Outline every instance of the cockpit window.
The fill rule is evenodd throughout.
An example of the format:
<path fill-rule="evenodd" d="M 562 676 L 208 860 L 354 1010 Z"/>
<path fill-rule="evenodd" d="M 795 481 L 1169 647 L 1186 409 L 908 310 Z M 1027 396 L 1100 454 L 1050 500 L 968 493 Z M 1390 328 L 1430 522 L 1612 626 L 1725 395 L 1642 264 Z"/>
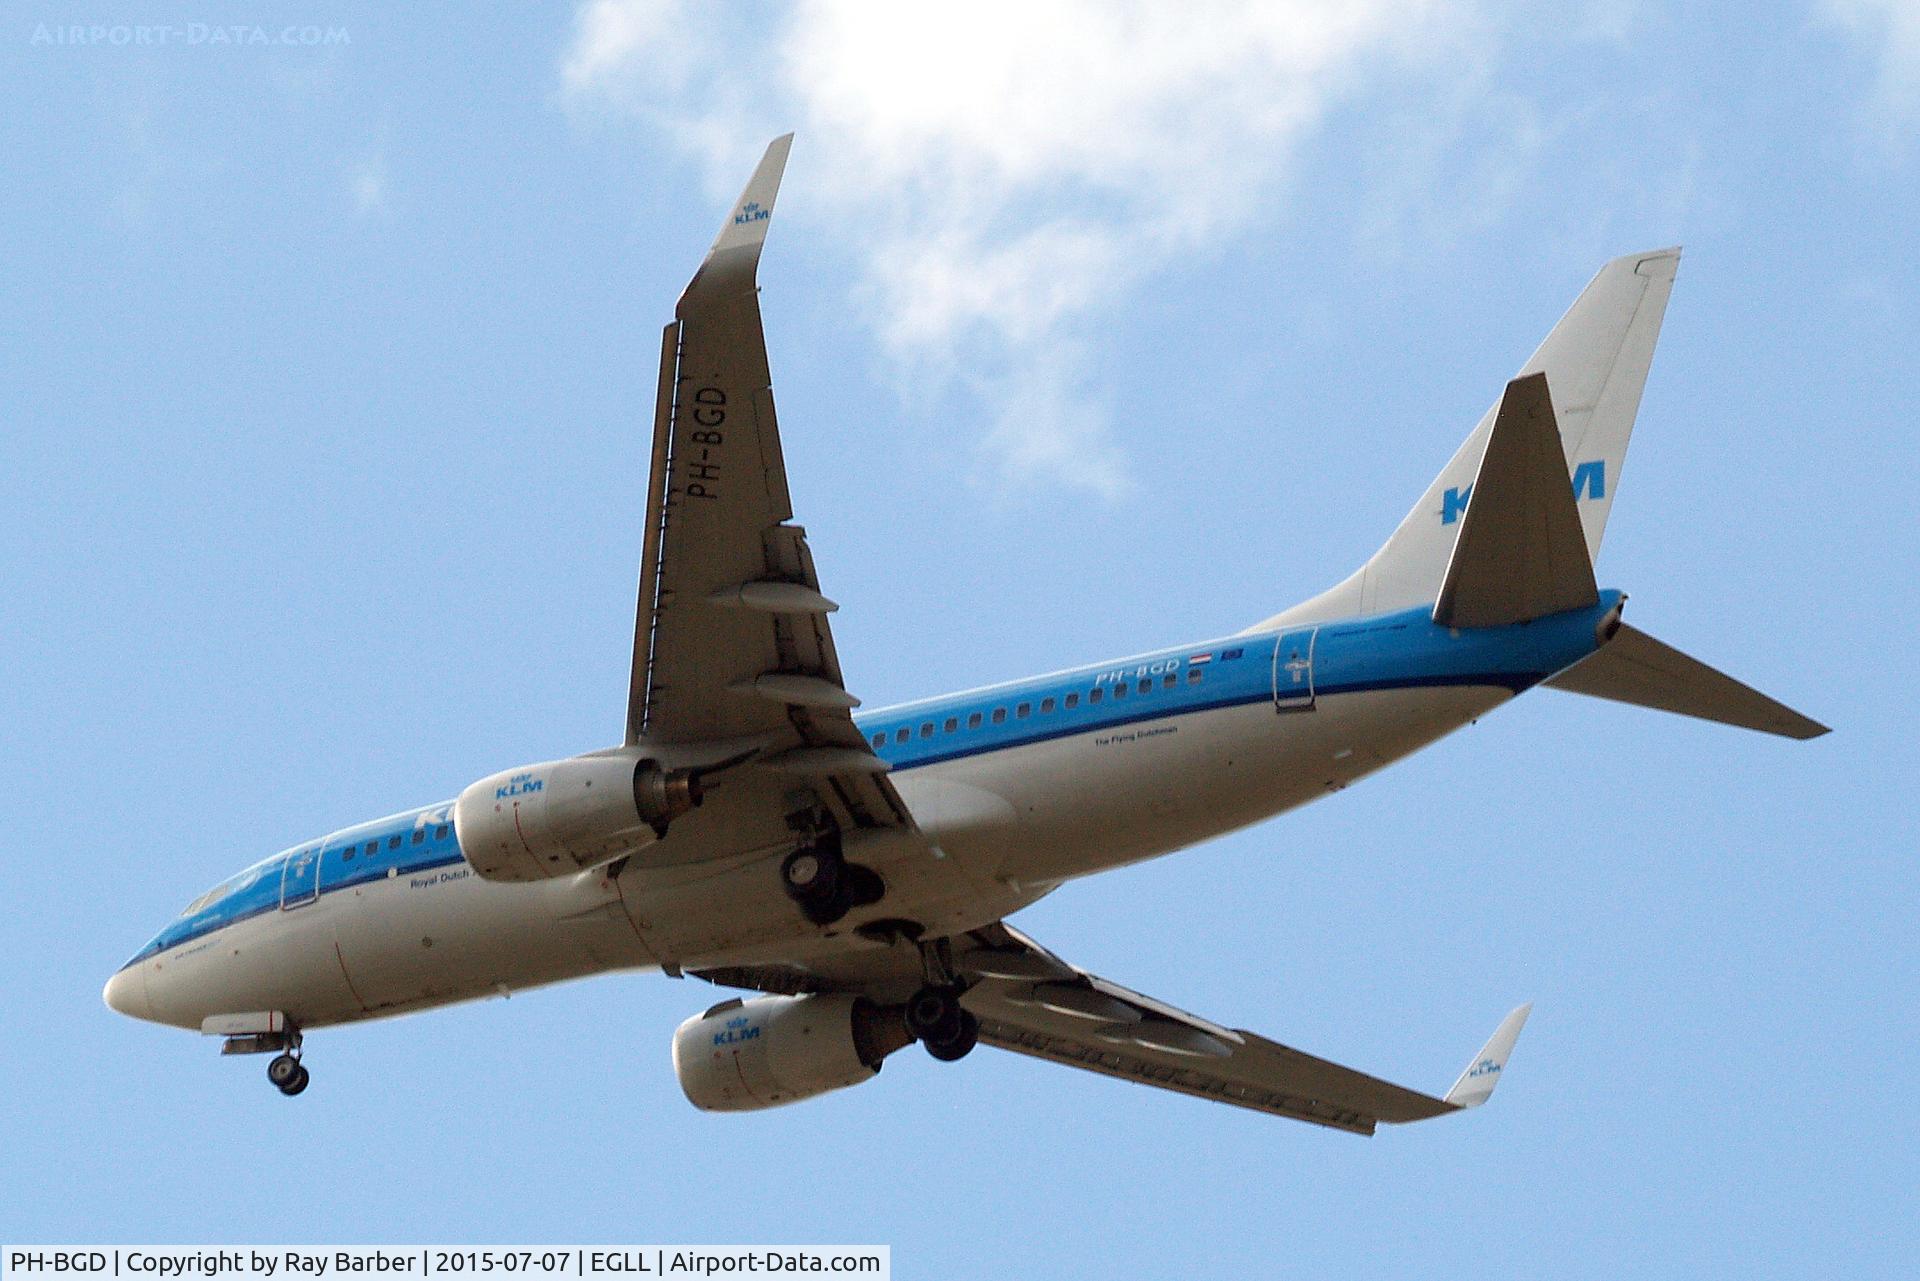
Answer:
<path fill-rule="evenodd" d="M 194 900 L 180 913 L 183 917 L 195 915 L 221 900 L 246 889 L 257 883 L 273 859 L 269 859 L 255 865 L 217 885 Z"/>
<path fill-rule="evenodd" d="M 192 916 L 226 895 L 228 888 L 229 882 L 223 882 L 199 896 L 183 909 L 181 916 Z"/>

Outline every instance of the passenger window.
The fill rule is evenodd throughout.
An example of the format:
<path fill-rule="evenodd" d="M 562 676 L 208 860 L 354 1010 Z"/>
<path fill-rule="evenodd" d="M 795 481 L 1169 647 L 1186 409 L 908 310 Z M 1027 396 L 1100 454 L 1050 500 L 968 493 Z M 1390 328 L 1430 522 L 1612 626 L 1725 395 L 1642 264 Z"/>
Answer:
<path fill-rule="evenodd" d="M 412 844 L 417 845 L 423 843 L 425 835 L 425 829 L 416 829 L 412 835 Z"/>
<path fill-rule="evenodd" d="M 402 842 L 401 835 L 395 835 L 389 838 L 387 845 L 388 850 L 394 850 L 399 848 Z"/>
<path fill-rule="evenodd" d="M 1065 696 L 1064 704 L 1064 708 L 1068 710 L 1076 708 L 1079 701 L 1079 697 L 1078 693 L 1070 693 Z"/>
<path fill-rule="evenodd" d="M 956 731 L 958 727 L 958 719 L 954 717 L 950 717 L 945 720 L 943 728 L 943 733 L 952 733 Z"/>
<path fill-rule="evenodd" d="M 1189 668 L 1187 672 L 1187 683 L 1194 684 L 1200 683 L 1204 675 L 1204 668 Z"/>
<path fill-rule="evenodd" d="M 1117 683 L 1112 687 L 1114 698 L 1120 698 L 1125 697 L 1129 691 L 1128 685 L 1124 683 Z"/>
<path fill-rule="evenodd" d="M 907 742 L 910 736 L 910 730 L 906 727 L 900 727 L 895 734 L 895 740 L 896 744 L 903 744 Z"/>
<path fill-rule="evenodd" d="M 994 724 L 1000 724 L 1005 722 L 1007 718 L 1007 712 L 1005 708 L 995 708 L 991 715 L 991 719 Z"/>
<path fill-rule="evenodd" d="M 1043 714 L 1054 712 L 1056 704 L 1054 698 L 1045 698 L 1040 705 L 1040 709 Z"/>
<path fill-rule="evenodd" d="M 1021 718 L 1026 718 L 1031 714 L 1032 706 L 1030 703 L 1020 703 L 1016 709 L 1016 717 Z"/>
<path fill-rule="evenodd" d="M 1089 704 L 1096 704 L 1102 701 L 1103 695 L 1103 687 L 1095 687 L 1089 692 L 1088 699 Z"/>
<path fill-rule="evenodd" d="M 436 828 L 435 835 L 436 839 L 445 840 L 449 833 L 449 826 L 445 824 L 441 824 Z"/>
<path fill-rule="evenodd" d="M 882 732 L 874 735 L 872 739 L 872 745 L 876 750 L 884 746 L 886 742 L 886 734 Z"/>
<path fill-rule="evenodd" d="M 983 720 L 982 713 L 976 712 L 969 715 L 967 724 L 969 729 L 976 729 L 981 727 Z"/>
<path fill-rule="evenodd" d="M 1163 677 L 1162 682 L 1163 688 L 1173 688 L 1177 682 L 1176 674 L 1168 673 Z"/>
<path fill-rule="evenodd" d="M 920 727 L 919 736 L 924 739 L 933 737 L 935 726 L 933 722 L 925 722 Z"/>
<path fill-rule="evenodd" d="M 355 855 L 357 845 L 348 845 L 342 852 L 342 857 L 343 861 L 350 861 Z"/>

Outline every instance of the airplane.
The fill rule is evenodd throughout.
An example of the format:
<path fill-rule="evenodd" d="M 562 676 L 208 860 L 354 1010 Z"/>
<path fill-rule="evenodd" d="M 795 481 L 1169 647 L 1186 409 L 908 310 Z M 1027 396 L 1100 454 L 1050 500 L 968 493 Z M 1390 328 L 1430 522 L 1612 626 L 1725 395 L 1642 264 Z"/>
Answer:
<path fill-rule="evenodd" d="M 803 528 L 793 523 L 757 294 L 759 264 L 792 134 L 772 142 L 663 331 L 625 735 L 619 746 L 493 773 L 445 802 L 342 828 L 264 859 L 195 899 L 109 979 L 103 998 L 115 1012 L 223 1038 L 223 1053 L 271 1053 L 268 1080 L 289 1097 L 308 1087 L 307 1033 L 614 970 L 656 970 L 746 991 L 684 1021 L 671 1041 L 683 1093 L 700 1110 L 747 1112 L 870 1081 L 888 1056 L 917 1041 L 935 1060 L 958 1061 L 978 1044 L 1356 1134 L 1482 1105 L 1504 1071 L 1531 1006 L 1514 1009 L 1444 1094 L 1427 1095 L 1185 1011 L 1072 965 L 1006 920 L 1076 878 L 1172 852 L 1301 806 L 1353 783 L 1541 685 L 1805 740 L 1827 728 L 1626 624 L 1622 591 L 1599 588 L 1593 570 L 1681 252 L 1630 253 L 1603 266 L 1378 551 L 1330 590 L 1232 634 L 855 715 Z"/>

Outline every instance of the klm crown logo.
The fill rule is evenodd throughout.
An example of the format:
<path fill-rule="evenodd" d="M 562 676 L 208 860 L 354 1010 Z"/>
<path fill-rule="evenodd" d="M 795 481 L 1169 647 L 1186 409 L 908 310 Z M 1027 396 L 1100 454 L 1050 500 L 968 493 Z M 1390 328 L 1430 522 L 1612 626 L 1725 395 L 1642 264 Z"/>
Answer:
<path fill-rule="evenodd" d="M 1575 500 L 1604 498 L 1606 493 L 1605 460 L 1592 460 L 1579 463 L 1572 474 L 1571 483 Z M 1443 494 L 1443 504 L 1440 514 L 1443 525 L 1455 523 L 1465 513 L 1474 487 L 1470 484 L 1464 487 L 1446 489 Z"/>
<path fill-rule="evenodd" d="M 723 1030 L 712 1034 L 712 1042 L 715 1047 L 722 1047 L 758 1039 L 761 1033 L 761 1028 L 752 1026 L 749 1018 L 742 1016 L 728 1019 L 725 1023 Z"/>
<path fill-rule="evenodd" d="M 514 774 L 506 785 L 496 787 L 496 800 L 509 799 L 527 794 L 544 791 L 544 780 L 537 778 L 530 772 Z"/>

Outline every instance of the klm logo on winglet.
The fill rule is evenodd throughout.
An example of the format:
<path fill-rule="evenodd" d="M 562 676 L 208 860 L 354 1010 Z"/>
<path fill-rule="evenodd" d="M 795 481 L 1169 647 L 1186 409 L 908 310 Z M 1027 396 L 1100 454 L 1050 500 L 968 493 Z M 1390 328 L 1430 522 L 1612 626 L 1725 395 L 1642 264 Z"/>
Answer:
<path fill-rule="evenodd" d="M 1575 499 L 1601 499 L 1606 495 L 1605 460 L 1592 460 L 1579 463 L 1572 474 L 1572 489 Z M 1443 524 L 1454 524 L 1467 509 L 1473 486 L 1469 485 L 1459 488 L 1449 488 L 1444 491 L 1440 516 Z"/>
<path fill-rule="evenodd" d="M 744 225 L 770 219 L 771 210 L 764 207 L 757 201 L 750 201 L 743 205 L 733 219 L 734 225 Z"/>

